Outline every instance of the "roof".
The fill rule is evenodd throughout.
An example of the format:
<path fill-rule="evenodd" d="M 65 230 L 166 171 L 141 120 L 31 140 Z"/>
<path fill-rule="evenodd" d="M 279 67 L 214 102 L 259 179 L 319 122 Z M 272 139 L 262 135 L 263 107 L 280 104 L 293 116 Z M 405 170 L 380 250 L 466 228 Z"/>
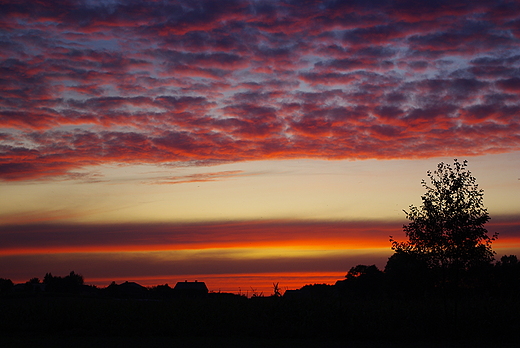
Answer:
<path fill-rule="evenodd" d="M 185 281 L 183 282 L 179 282 L 175 285 L 174 290 L 184 290 L 197 291 L 201 291 L 208 292 L 208 289 L 204 282 L 200 282 L 196 281 L 192 282 Z"/>

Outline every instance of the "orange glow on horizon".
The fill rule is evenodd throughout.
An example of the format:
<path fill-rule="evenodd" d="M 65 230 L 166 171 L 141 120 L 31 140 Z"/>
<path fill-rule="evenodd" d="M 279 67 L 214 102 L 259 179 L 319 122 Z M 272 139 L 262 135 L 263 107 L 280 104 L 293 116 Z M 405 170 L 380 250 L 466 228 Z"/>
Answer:
<path fill-rule="evenodd" d="M 227 292 L 251 296 L 253 291 L 258 294 L 263 293 L 264 297 L 272 294 L 273 287 L 273 283 L 278 283 L 282 292 L 288 289 L 297 289 L 309 284 L 326 284 L 333 285 L 336 281 L 344 279 L 346 272 L 281 272 L 279 273 L 234 274 L 224 274 L 220 275 L 210 274 L 178 275 L 170 275 L 147 277 L 139 277 L 131 279 L 125 278 L 103 278 L 85 279 L 86 284 L 104 287 L 109 285 L 113 280 L 118 284 L 126 281 L 135 282 L 147 287 L 167 284 L 173 288 L 177 282 L 181 282 L 186 280 L 193 281 L 205 282 L 210 292 Z"/>

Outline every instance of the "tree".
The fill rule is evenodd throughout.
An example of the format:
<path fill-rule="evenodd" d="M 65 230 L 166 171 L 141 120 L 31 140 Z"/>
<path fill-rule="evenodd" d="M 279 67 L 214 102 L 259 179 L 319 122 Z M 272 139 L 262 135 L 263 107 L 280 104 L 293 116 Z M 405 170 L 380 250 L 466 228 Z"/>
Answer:
<path fill-rule="evenodd" d="M 495 275 L 494 284 L 497 288 L 499 294 L 503 296 L 512 297 L 518 297 L 520 294 L 520 262 L 516 255 L 511 255 L 507 256 L 505 255 L 495 264 Z"/>
<path fill-rule="evenodd" d="M 360 264 L 350 269 L 345 277 L 347 279 L 360 279 L 377 277 L 381 275 L 382 273 L 377 267 L 376 265 L 364 265 Z"/>
<path fill-rule="evenodd" d="M 43 281 L 46 285 L 46 289 L 48 292 L 63 293 L 79 293 L 84 283 L 83 277 L 73 271 L 71 271 L 68 276 L 62 277 L 58 276 L 54 276 L 50 273 L 46 274 Z"/>
<path fill-rule="evenodd" d="M 479 189 L 475 179 L 467 169 L 467 161 L 459 162 L 455 159 L 453 167 L 442 162 L 438 164 L 437 168 L 434 172 L 428 171 L 427 174 L 430 180 L 430 186 L 422 179 L 422 186 L 426 189 L 426 193 L 422 196 L 422 204 L 419 208 L 411 205 L 409 211 L 404 211 L 410 224 L 402 226 L 409 241 L 401 242 L 395 241 L 391 236 L 392 250 L 401 253 L 412 254 L 425 261 L 430 269 L 457 270 L 466 270 L 474 266 L 491 263 L 494 259 L 490 244 L 496 239 L 497 233 L 490 237 L 484 225 L 490 218 L 487 210 L 483 205 L 483 190 Z"/>
<path fill-rule="evenodd" d="M 432 278 L 431 271 L 428 267 L 426 262 L 420 258 L 416 254 L 400 252 L 395 252 L 388 260 L 384 270 L 386 290 L 391 297 L 404 298 L 423 298 L 431 285 Z"/>
<path fill-rule="evenodd" d="M 346 296 L 360 297 L 364 298 L 369 297 L 376 297 L 381 296 L 384 286 L 384 273 L 378 269 L 376 265 L 364 265 L 360 264 L 350 269 L 345 277 L 345 280 L 339 281 L 336 284 L 340 293 Z"/>
<path fill-rule="evenodd" d="M 0 278 L 0 294 L 4 293 L 8 293 L 11 292 L 14 286 L 13 282 L 9 279 Z"/>

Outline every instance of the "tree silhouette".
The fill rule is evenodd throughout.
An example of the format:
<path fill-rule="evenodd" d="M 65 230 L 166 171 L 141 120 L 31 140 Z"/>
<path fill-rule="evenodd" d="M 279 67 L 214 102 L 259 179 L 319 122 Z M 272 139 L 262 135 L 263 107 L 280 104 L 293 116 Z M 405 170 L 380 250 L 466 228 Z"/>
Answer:
<path fill-rule="evenodd" d="M 44 278 L 43 283 L 46 284 L 46 291 L 50 292 L 61 293 L 80 293 L 81 288 L 84 284 L 84 280 L 82 276 L 72 271 L 67 276 L 63 277 L 58 276 L 54 276 L 50 273 L 47 273 Z"/>
<path fill-rule="evenodd" d="M 487 210 L 483 205 L 483 190 L 479 189 L 475 179 L 467 168 L 467 161 L 459 162 L 455 158 L 453 166 L 440 162 L 434 172 L 428 171 L 429 184 L 422 180 L 422 185 L 427 191 L 421 198 L 423 203 L 419 208 L 411 205 L 409 211 L 404 211 L 410 224 L 402 226 L 409 241 L 399 242 L 390 237 L 392 248 L 397 254 L 413 256 L 414 262 L 424 262 L 431 275 L 432 290 L 444 299 L 444 306 L 446 328 L 456 334 L 458 322 L 459 302 L 463 294 L 469 295 L 473 289 L 480 288 L 474 281 L 473 273 L 481 273 L 495 258 L 490 245 L 497 235 L 490 237 L 484 225 L 490 218 Z"/>
<path fill-rule="evenodd" d="M 520 293 L 520 262 L 516 255 L 511 255 L 507 256 L 505 255 L 495 264 L 495 274 L 494 285 L 498 287 L 499 294 L 503 296 L 510 297 L 518 296 Z"/>
<path fill-rule="evenodd" d="M 376 265 L 362 265 L 360 264 L 350 269 L 346 275 L 345 280 L 337 282 L 339 292 L 346 296 L 362 297 L 377 296 L 381 295 L 383 290 L 384 274 L 381 270 L 378 269 Z"/>
<path fill-rule="evenodd" d="M 398 242 L 391 237 L 392 249 L 397 252 L 413 254 L 426 262 L 431 269 L 466 270 L 473 266 L 489 263 L 494 259 L 491 244 L 497 235 L 490 237 L 483 225 L 490 219 L 487 210 L 483 205 L 483 190 L 479 189 L 475 179 L 467 169 L 467 161 L 459 162 L 455 158 L 453 167 L 442 162 L 438 164 L 437 170 L 427 172 L 431 185 L 422 180 L 422 185 L 427 191 L 422 197 L 423 204 L 419 207 L 411 205 L 409 211 L 405 211 L 406 216 L 411 222 L 403 227 L 405 233 L 409 240 L 404 242 Z"/>
<path fill-rule="evenodd" d="M 12 289 L 14 285 L 12 281 L 9 279 L 0 278 L 0 294 L 7 293 L 8 293 L 13 290 Z"/>
<path fill-rule="evenodd" d="M 389 258 L 385 268 L 384 273 L 386 280 L 386 290 L 391 297 L 398 298 L 423 298 L 430 285 L 431 279 L 431 272 L 426 263 L 415 254 L 400 252 L 396 252 Z"/>

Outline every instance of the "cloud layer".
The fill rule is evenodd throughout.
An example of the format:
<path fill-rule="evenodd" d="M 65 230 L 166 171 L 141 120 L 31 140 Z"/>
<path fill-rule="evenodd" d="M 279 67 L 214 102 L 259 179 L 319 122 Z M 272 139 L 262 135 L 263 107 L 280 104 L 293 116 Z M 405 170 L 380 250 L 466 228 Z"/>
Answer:
<path fill-rule="evenodd" d="M 190 250 L 233 249 L 256 248 L 261 252 L 270 248 L 314 249 L 327 250 L 381 248 L 390 250 L 389 236 L 393 235 L 398 240 L 406 239 L 400 222 L 394 221 L 318 221 L 272 220 L 270 221 L 238 221 L 230 222 L 131 224 L 49 224 L 5 225 L 0 227 L 0 254 L 5 255 L 92 252 L 127 252 L 176 251 L 180 253 Z M 499 237 L 494 246 L 516 248 L 520 246 L 519 237 L 517 232 L 520 225 L 520 219 L 516 217 L 496 217 L 486 227 L 491 235 L 498 231 Z"/>
<path fill-rule="evenodd" d="M 353 249 L 364 248 L 389 247 L 388 235 L 400 230 L 400 224 L 395 222 L 335 222 L 276 220 L 272 221 L 215 222 L 176 224 L 99 224 L 93 225 L 79 224 L 44 224 L 1 226 L 0 233 L 2 243 L 0 251 L 3 255 L 12 254 L 45 254 L 51 252 L 66 253 L 104 251 L 110 252 L 123 251 L 156 251 L 225 248 L 280 247 L 305 248 L 314 247 L 331 249 L 347 247 Z"/>
<path fill-rule="evenodd" d="M 374 1 L 352 2 L 330 1 L 114 1 L 53 1 L 25 3 L 6 0 L 0 2 L 0 180 L 40 179 L 68 175 L 79 168 L 106 163 L 185 163 L 202 164 L 266 159 L 303 158 L 351 159 L 380 158 L 416 158 L 446 155 L 472 155 L 520 150 L 520 4 L 516 1 Z"/>
<path fill-rule="evenodd" d="M 23 282 L 35 276 L 42 276 L 48 272 L 63 276 L 73 270 L 84 275 L 88 281 L 105 286 L 113 280 L 134 280 L 144 284 L 155 285 L 167 282 L 198 279 L 207 281 L 213 290 L 218 290 L 238 292 L 240 288 L 247 289 L 249 284 L 257 289 L 260 284 L 267 286 L 262 291 L 270 290 L 273 282 L 296 288 L 312 282 L 329 283 L 341 278 L 349 268 L 359 264 L 376 264 L 383 269 L 391 252 L 388 237 L 392 233 L 397 239 L 404 240 L 404 233 L 400 232 L 401 223 L 391 222 L 246 221 L 223 223 L 75 225 L 53 224 L 2 226 L 0 230 L 0 274 L 17 282 Z M 506 254 L 518 254 L 520 243 L 518 232 L 520 218 L 498 218 L 492 220 L 487 227 L 490 233 L 499 232 L 499 239 L 493 243 L 497 259 Z M 292 282 L 287 272 L 298 278 Z M 309 277 L 309 272 L 320 278 Z"/>

